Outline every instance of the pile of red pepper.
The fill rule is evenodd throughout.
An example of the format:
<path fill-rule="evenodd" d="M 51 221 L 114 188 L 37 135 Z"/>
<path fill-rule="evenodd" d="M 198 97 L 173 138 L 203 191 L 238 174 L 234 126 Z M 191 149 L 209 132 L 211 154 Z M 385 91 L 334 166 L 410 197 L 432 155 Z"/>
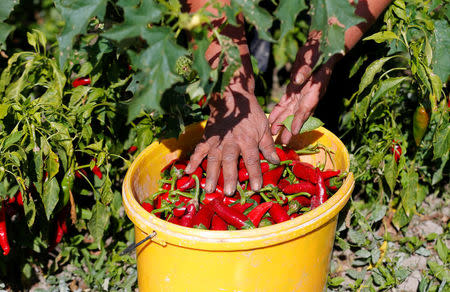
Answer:
<path fill-rule="evenodd" d="M 290 148 L 277 146 L 277 153 L 281 161 L 280 165 L 274 165 L 266 161 L 260 153 L 260 164 L 263 175 L 263 187 L 257 192 L 251 190 L 249 182 L 249 174 L 241 157 L 239 161 L 237 192 L 232 196 L 225 196 L 223 190 L 223 177 L 221 173 L 215 192 L 206 194 L 205 189 L 207 159 L 190 175 L 183 173 L 188 161 L 180 160 L 175 160 L 162 170 L 159 190 L 142 203 L 143 208 L 160 218 L 182 226 L 212 230 L 225 230 L 250 229 L 280 223 L 297 217 L 319 206 L 335 193 L 341 185 L 345 175 L 338 170 L 323 170 L 308 163 L 300 161 L 299 154 L 313 154 L 319 151 L 316 144 L 315 148 L 296 151 Z M 330 151 L 326 150 L 331 156 Z"/>

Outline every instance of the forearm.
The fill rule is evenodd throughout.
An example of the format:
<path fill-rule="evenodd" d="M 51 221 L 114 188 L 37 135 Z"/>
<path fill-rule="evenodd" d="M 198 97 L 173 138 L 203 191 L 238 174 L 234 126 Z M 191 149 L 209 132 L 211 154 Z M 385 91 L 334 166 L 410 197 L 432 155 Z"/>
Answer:
<path fill-rule="evenodd" d="M 365 33 L 381 14 L 388 5 L 390 4 L 391 0 L 359 0 L 355 12 L 358 16 L 363 17 L 366 21 L 354 26 L 353 26 L 346 30 L 345 35 L 345 46 L 346 52 L 352 49 Z"/>
<path fill-rule="evenodd" d="M 240 63 L 243 65 L 236 71 L 235 76 L 231 81 L 231 84 L 235 87 L 241 84 L 248 91 L 253 90 L 254 86 L 253 70 L 252 69 L 250 54 L 245 34 L 244 21 L 243 15 L 239 14 L 236 20 L 239 26 L 226 25 L 220 32 L 220 35 L 230 38 L 234 44 L 238 46 L 239 53 L 241 58 Z M 226 20 L 225 16 L 220 16 L 215 8 L 209 5 L 207 0 L 195 1 L 197 0 L 189 0 L 184 3 L 184 8 L 190 12 L 195 12 L 203 7 L 217 17 L 212 20 L 211 22 L 213 29 L 220 28 Z M 222 48 L 217 38 L 214 38 L 210 45 L 205 53 L 205 58 L 210 64 L 212 68 L 217 68 Z M 229 5 L 229 1 L 225 0 L 219 0 L 224 5 Z M 213 32 L 212 30 L 208 33 L 212 36 Z"/>

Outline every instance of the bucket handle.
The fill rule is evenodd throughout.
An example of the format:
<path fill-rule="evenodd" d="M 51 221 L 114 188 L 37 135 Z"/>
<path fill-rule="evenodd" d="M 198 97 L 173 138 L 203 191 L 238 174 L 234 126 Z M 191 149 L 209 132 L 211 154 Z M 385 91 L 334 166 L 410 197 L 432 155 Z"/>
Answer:
<path fill-rule="evenodd" d="M 137 248 L 137 247 L 145 242 L 150 239 L 151 239 L 157 235 L 156 231 L 153 231 L 152 233 L 139 242 L 138 243 L 134 243 L 130 245 L 124 250 L 120 253 L 121 256 L 131 252 Z"/>

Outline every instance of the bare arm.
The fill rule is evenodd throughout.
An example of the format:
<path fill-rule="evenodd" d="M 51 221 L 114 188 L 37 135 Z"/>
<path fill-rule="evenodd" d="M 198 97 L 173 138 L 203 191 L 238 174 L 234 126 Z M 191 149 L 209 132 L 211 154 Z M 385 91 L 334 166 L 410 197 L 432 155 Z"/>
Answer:
<path fill-rule="evenodd" d="M 306 119 L 312 114 L 325 90 L 335 64 L 343 55 L 334 55 L 313 74 L 312 70 L 320 57 L 319 46 L 321 32 L 315 31 L 311 31 L 308 37 L 306 44 L 298 51 L 291 75 L 291 81 L 287 88 L 285 95 L 283 95 L 279 103 L 272 111 L 269 118 L 272 134 L 278 134 L 282 129 L 281 140 L 284 143 L 288 143 L 292 136 L 300 131 L 301 127 Z M 365 19 L 366 21 L 349 28 L 345 31 L 345 51 L 347 52 L 353 48 L 367 30 L 375 21 L 383 11 L 389 4 L 392 0 L 359 0 L 356 9 L 355 13 Z M 282 126 L 282 122 L 290 115 L 294 115 L 294 119 L 292 123 L 292 133 Z"/>

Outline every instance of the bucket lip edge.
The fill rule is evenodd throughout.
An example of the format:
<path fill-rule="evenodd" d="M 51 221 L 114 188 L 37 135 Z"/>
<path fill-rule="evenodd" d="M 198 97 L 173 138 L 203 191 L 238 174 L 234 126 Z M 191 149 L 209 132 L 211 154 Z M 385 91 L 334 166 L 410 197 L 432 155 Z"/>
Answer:
<path fill-rule="evenodd" d="M 151 214 L 146 218 L 142 215 L 145 211 L 135 198 L 129 200 L 127 193 L 131 195 L 133 192 L 129 179 L 139 161 L 145 157 L 145 152 L 161 144 L 160 140 L 150 145 L 143 151 L 138 156 L 128 170 L 125 177 L 122 189 L 122 196 L 124 203 L 125 210 L 130 220 L 140 229 L 146 233 L 162 230 L 170 237 L 175 237 L 180 241 L 185 242 L 185 246 L 191 246 L 187 241 L 193 241 L 204 244 L 228 244 L 233 245 L 239 243 L 270 239 L 284 233 L 297 233 L 294 237 L 285 239 L 275 240 L 279 243 L 308 233 L 312 231 L 318 221 L 324 221 L 319 226 L 326 224 L 331 218 L 337 215 L 349 198 L 354 187 L 354 183 L 353 173 L 349 172 L 343 184 L 336 194 L 319 207 L 297 218 L 281 223 L 275 224 L 271 226 L 249 230 L 225 231 L 214 231 L 189 228 L 179 226 L 158 218 Z M 323 127 L 315 129 L 325 134 L 334 140 L 337 144 L 341 144 L 344 151 L 344 156 L 349 157 L 348 150 L 339 138 L 334 133 Z M 346 193 L 338 195 L 339 192 L 343 192 L 344 186 L 348 186 Z M 349 168 L 348 162 L 346 168 L 347 172 Z M 299 220 L 304 222 L 297 223 Z M 223 248 L 228 250 L 231 248 Z M 133 211 L 130 207 L 136 210 Z"/>

